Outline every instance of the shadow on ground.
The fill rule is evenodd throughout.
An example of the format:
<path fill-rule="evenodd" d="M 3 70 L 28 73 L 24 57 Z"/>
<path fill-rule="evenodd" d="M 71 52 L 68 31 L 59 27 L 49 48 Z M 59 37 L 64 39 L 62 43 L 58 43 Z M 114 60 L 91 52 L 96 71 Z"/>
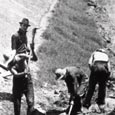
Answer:
<path fill-rule="evenodd" d="M 115 115 L 115 110 L 113 110 L 113 111 L 107 114 L 108 115 Z"/>
<path fill-rule="evenodd" d="M 13 97 L 11 93 L 1 92 L 0 93 L 0 100 L 7 100 L 12 102 L 13 101 Z"/>
<path fill-rule="evenodd" d="M 66 112 L 63 110 L 50 110 L 46 112 L 46 115 L 61 115 L 59 114 Z"/>
<path fill-rule="evenodd" d="M 30 114 L 33 115 L 59 115 L 65 111 L 55 110 L 49 110 L 45 113 L 40 112 L 40 111 L 36 109 Z"/>

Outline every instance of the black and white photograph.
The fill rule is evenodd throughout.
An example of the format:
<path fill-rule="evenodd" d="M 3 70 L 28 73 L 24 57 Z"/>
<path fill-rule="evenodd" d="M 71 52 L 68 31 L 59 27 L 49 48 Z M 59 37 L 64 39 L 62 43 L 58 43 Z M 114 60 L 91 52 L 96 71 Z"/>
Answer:
<path fill-rule="evenodd" d="M 115 0 L 0 0 L 0 115 L 115 115 Z"/>

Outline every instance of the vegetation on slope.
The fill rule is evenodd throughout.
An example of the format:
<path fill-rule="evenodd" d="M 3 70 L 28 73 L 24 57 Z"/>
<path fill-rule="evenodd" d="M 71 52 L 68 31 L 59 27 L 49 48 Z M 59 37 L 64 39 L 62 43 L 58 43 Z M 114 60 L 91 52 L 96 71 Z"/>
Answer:
<path fill-rule="evenodd" d="M 104 43 L 100 35 L 99 35 L 95 20 L 94 21 L 94 17 L 88 15 L 87 12 L 88 8 L 89 8 L 86 1 L 84 0 L 62 0 L 55 6 L 55 10 L 52 11 L 53 16 L 50 20 L 49 18 L 49 25 L 45 32 L 44 32 L 42 36 L 45 41 L 38 50 L 37 53 L 40 59 L 38 63 L 38 66 L 40 66 L 40 72 L 38 72 L 40 76 L 49 80 L 51 79 L 52 81 L 52 75 L 54 77 L 51 70 L 58 67 L 63 67 L 72 65 L 73 66 L 80 66 L 87 74 L 88 72 L 88 60 L 91 53 L 96 49 L 103 46 L 105 44 Z"/>

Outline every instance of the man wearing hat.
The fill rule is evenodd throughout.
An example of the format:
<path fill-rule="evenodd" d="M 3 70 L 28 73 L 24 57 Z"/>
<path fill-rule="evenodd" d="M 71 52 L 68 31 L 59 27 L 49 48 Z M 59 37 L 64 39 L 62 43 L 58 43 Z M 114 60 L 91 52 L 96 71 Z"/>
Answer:
<path fill-rule="evenodd" d="M 74 66 L 68 66 L 70 67 L 66 67 L 62 69 L 60 68 L 56 69 L 55 73 L 57 81 L 58 80 L 59 80 L 61 79 L 65 81 L 68 89 L 68 91 L 70 94 L 70 107 L 67 109 L 67 113 L 69 113 L 69 115 L 75 115 L 79 113 L 80 111 L 81 113 L 81 100 L 80 93 L 79 91 L 82 80 L 86 78 L 86 74 L 78 67 L 78 68 Z M 71 107 L 71 104 L 73 104 L 73 107 Z"/>
<path fill-rule="evenodd" d="M 21 22 L 19 22 L 20 26 L 19 30 L 14 34 L 12 35 L 11 39 L 12 55 L 9 60 L 8 63 L 8 67 L 12 73 L 13 75 L 13 90 L 14 112 L 15 115 L 20 115 L 21 99 L 22 95 L 24 94 L 26 98 L 28 107 L 27 111 L 27 115 L 30 115 L 34 108 L 34 93 L 32 79 L 30 74 L 30 70 L 28 69 L 26 69 L 28 64 L 29 54 L 29 50 L 27 46 L 27 37 L 26 35 L 28 27 L 30 26 L 29 21 L 27 18 L 23 18 Z M 31 48 L 34 52 L 34 48 L 32 45 Z"/>

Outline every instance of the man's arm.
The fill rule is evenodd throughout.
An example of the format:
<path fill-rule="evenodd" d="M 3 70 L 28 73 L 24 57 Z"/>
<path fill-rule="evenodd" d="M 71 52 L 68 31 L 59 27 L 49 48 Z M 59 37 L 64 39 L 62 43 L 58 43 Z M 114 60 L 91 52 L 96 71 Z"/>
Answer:
<path fill-rule="evenodd" d="M 16 54 L 16 47 L 17 43 L 16 45 L 18 37 L 18 36 L 19 35 L 16 34 L 12 35 L 11 40 L 11 47 L 12 51 L 11 56 L 10 56 L 8 61 L 6 65 L 7 65 L 8 69 L 12 68 L 10 66 L 10 65 L 14 58 Z"/>
<path fill-rule="evenodd" d="M 13 49 L 10 57 L 7 63 L 6 64 L 7 68 L 10 68 L 10 64 L 13 60 L 16 54 L 16 50 L 14 48 L 14 51 Z"/>
<path fill-rule="evenodd" d="M 28 73 L 24 71 L 25 72 L 19 72 L 19 73 L 13 68 L 10 69 L 10 70 L 12 74 L 16 77 L 20 77 L 21 76 L 29 74 Z"/>
<path fill-rule="evenodd" d="M 107 64 L 108 66 L 108 71 L 111 72 L 111 67 L 110 62 L 109 60 Z"/>
<path fill-rule="evenodd" d="M 88 64 L 90 69 L 91 69 L 93 64 L 94 58 L 94 53 L 96 52 L 92 53 L 89 59 L 89 60 Z"/>

